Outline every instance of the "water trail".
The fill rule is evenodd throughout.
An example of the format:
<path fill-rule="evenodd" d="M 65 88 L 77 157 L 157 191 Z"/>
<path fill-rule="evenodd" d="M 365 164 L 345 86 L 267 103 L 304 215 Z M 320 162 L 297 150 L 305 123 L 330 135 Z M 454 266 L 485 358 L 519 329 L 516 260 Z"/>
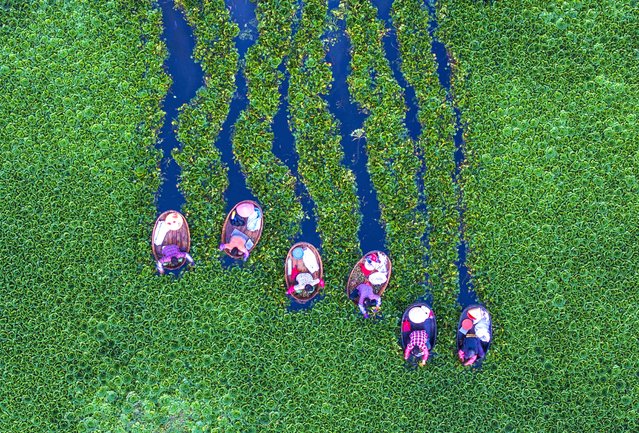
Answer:
<path fill-rule="evenodd" d="M 285 163 L 296 179 L 296 194 L 300 199 L 306 217 L 301 223 L 301 232 L 297 235 L 295 240 L 309 242 L 321 251 L 321 239 L 317 230 L 316 206 L 306 187 L 302 182 L 298 170 L 299 156 L 295 148 L 295 139 L 290 128 L 289 117 L 290 116 L 288 95 L 289 91 L 290 74 L 287 68 L 289 58 L 285 57 L 277 68 L 284 76 L 279 88 L 280 95 L 278 111 L 273 119 L 272 127 L 274 135 L 272 151 L 279 159 Z M 292 23 L 292 30 L 291 41 L 296 35 L 301 19 L 302 2 L 299 0 L 297 11 Z"/>
<path fill-rule="evenodd" d="M 367 117 L 351 98 L 347 82 L 347 78 L 350 73 L 351 49 L 350 42 L 346 33 L 346 24 L 343 18 L 336 22 L 338 28 L 336 33 L 327 35 L 332 39 L 326 54 L 326 59 L 331 65 L 333 80 L 329 94 L 325 98 L 333 115 L 338 119 L 344 156 L 342 163 L 354 173 L 357 187 L 360 210 L 362 214 L 362 219 L 359 229 L 360 248 L 364 253 L 376 249 L 385 250 L 386 236 L 385 230 L 381 223 L 381 211 L 377 196 L 367 168 L 368 156 L 366 150 L 366 139 L 364 135 L 363 124 Z M 340 0 L 328 0 L 329 15 L 338 8 Z"/>
<path fill-rule="evenodd" d="M 384 50 L 395 79 L 399 85 L 404 91 L 405 101 L 408 108 L 405 119 L 405 124 L 413 141 L 416 141 L 421 134 L 422 129 L 418 119 L 418 104 L 414 88 L 407 82 L 401 70 L 401 57 L 399 51 L 399 45 L 396 30 L 391 20 L 390 11 L 394 0 L 372 0 L 372 2 L 378 10 L 378 19 L 384 21 L 387 31 L 383 39 Z"/>
<path fill-rule="evenodd" d="M 225 192 L 226 207 L 228 212 L 238 202 L 249 199 L 256 200 L 255 196 L 247 188 L 245 176 L 242 172 L 239 164 L 233 154 L 232 142 L 233 128 L 241 113 L 248 106 L 247 87 L 244 71 L 244 60 L 247 50 L 257 41 L 257 21 L 255 15 L 256 5 L 248 0 L 226 0 L 226 4 L 230 11 L 231 17 L 239 26 L 240 32 L 235 41 L 239 56 L 239 67 L 235 77 L 236 86 L 237 88 L 230 105 L 229 112 L 223 124 L 215 144 L 221 154 L 221 159 L 228 167 L 229 186 Z"/>
<path fill-rule="evenodd" d="M 249 48 L 256 42 L 258 35 L 255 11 L 256 5 L 249 0 L 224 0 L 230 12 L 231 17 L 239 27 L 240 33 L 234 40 L 239 57 L 239 66 L 235 76 L 236 90 L 229 108 L 229 112 L 215 143 L 220 152 L 222 162 L 228 166 L 229 185 L 224 194 L 227 213 L 239 202 L 248 199 L 258 201 L 247 186 L 245 177 L 237 160 L 234 158 L 232 140 L 234 127 L 240 115 L 248 107 L 247 86 L 244 70 L 245 56 Z M 224 254 L 221 259 L 223 266 L 228 268 L 241 263 Z"/>
<path fill-rule="evenodd" d="M 405 78 L 401 70 L 402 61 L 396 29 L 391 19 L 390 14 L 394 0 L 371 0 L 378 11 L 377 17 L 384 22 L 387 30 L 382 40 L 386 57 L 394 77 L 399 86 L 403 89 L 407 110 L 404 122 L 410 137 L 414 142 L 418 141 L 422 132 L 422 128 L 418 118 L 419 108 L 415 90 Z M 426 204 L 426 196 L 424 182 L 424 178 L 426 170 L 426 162 L 422 151 L 418 149 L 416 155 L 420 162 L 420 168 L 416 178 L 419 195 L 417 210 L 423 214 L 428 221 L 428 210 Z M 419 283 L 425 287 L 424 294 L 418 299 L 433 306 L 433 297 L 429 281 L 429 275 L 425 274 L 425 282 Z M 420 240 L 427 250 L 425 261 L 429 260 L 430 247 L 429 238 L 430 233 L 427 227 Z"/>
<path fill-rule="evenodd" d="M 458 301 L 462 308 L 477 302 L 477 298 L 466 262 L 468 248 L 464 231 L 464 215 L 463 192 L 459 184 L 462 165 L 465 161 L 465 144 L 463 136 L 464 127 L 461 121 L 461 112 L 455 104 L 451 90 L 451 72 L 448 52 L 444 44 L 436 38 L 435 34 L 438 24 L 436 15 L 435 0 L 425 0 L 431 19 L 429 25 L 429 31 L 432 41 L 432 48 L 431 52 L 435 55 L 438 67 L 437 68 L 440 84 L 446 90 L 446 97 L 453 107 L 455 118 L 455 133 L 454 137 L 455 151 L 454 157 L 455 163 L 455 169 L 453 175 L 453 180 L 458 188 L 457 208 L 459 213 L 459 239 L 457 268 L 459 273 L 459 291 Z"/>
<path fill-rule="evenodd" d="M 321 252 L 321 239 L 317 230 L 316 207 L 305 185 L 301 182 L 298 170 L 299 156 L 295 149 L 295 139 L 290 128 L 289 118 L 290 114 L 289 107 L 289 93 L 290 73 L 287 68 L 288 59 L 284 58 L 277 69 L 285 76 L 279 88 L 280 95 L 278 111 L 274 117 L 272 126 L 274 134 L 273 153 L 285 163 L 296 179 L 296 194 L 300 199 L 304 213 L 307 217 L 302 221 L 300 234 L 294 240 L 308 242 L 314 245 Z M 309 310 L 326 296 L 321 292 L 312 300 L 306 303 L 300 303 L 291 297 L 289 297 L 290 302 L 287 308 L 289 312 Z M 303 1 L 299 0 L 297 10 L 292 23 L 291 41 L 296 36 L 301 20 Z"/>
<path fill-rule="evenodd" d="M 183 194 L 177 187 L 181 169 L 171 155 L 171 151 L 175 148 L 181 149 L 181 145 L 177 140 L 173 125 L 173 121 L 177 119 L 179 109 L 183 104 L 187 103 L 196 95 L 197 89 L 204 85 L 202 67 L 191 57 L 195 47 L 195 41 L 193 33 L 181 11 L 175 10 L 173 0 L 160 0 L 159 4 L 162 10 L 163 28 L 163 39 L 165 40 L 169 55 L 164 64 L 173 81 L 163 104 L 163 108 L 166 114 L 160 134 L 160 140 L 155 146 L 164 153 L 161 162 L 161 171 L 162 183 L 156 195 L 156 202 L 158 213 L 171 209 L 180 210 L 185 201 Z"/>
<path fill-rule="evenodd" d="M 298 170 L 299 156 L 295 149 L 295 140 L 290 128 L 289 119 L 289 105 L 288 92 L 289 88 L 290 74 L 286 68 L 287 62 L 285 58 L 277 69 L 284 74 L 284 79 L 281 84 L 279 89 L 280 93 L 280 103 L 278 111 L 274 117 L 272 127 L 274 135 L 273 149 L 273 153 L 288 166 L 289 169 L 296 178 L 296 194 L 300 199 L 306 217 L 302 222 L 301 227 L 301 231 L 296 237 L 296 241 L 304 241 L 312 244 L 321 251 L 321 239 L 317 230 L 316 206 L 309 193 L 305 185 L 301 182 Z"/>

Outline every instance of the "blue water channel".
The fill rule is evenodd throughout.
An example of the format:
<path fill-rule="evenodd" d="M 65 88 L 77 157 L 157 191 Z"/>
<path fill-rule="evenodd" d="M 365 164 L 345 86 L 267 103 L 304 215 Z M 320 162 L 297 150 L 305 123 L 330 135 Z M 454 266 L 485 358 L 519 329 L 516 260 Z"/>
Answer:
<path fill-rule="evenodd" d="M 405 78 L 401 70 L 401 54 L 399 50 L 399 43 L 396 30 L 391 18 L 390 14 L 394 0 L 371 0 L 378 11 L 377 18 L 385 23 L 386 31 L 385 35 L 382 39 L 385 54 L 394 77 L 397 83 L 403 90 L 407 110 L 404 123 L 413 142 L 417 142 L 422 132 L 421 124 L 418 119 L 419 107 L 415 91 Z M 425 215 L 428 221 L 428 212 L 426 204 L 426 197 L 424 183 L 424 178 L 426 170 L 426 162 L 421 150 L 416 149 L 415 153 L 420 162 L 420 168 L 416 178 L 419 194 L 418 211 Z M 426 275 L 423 284 L 426 289 L 423 296 L 418 299 L 433 306 L 433 296 L 428 282 L 430 277 Z M 421 242 L 430 250 L 428 228 L 421 237 Z M 423 259 L 428 260 L 428 256 Z"/>
<path fill-rule="evenodd" d="M 283 60 L 278 69 L 278 70 L 284 74 L 284 79 L 280 85 L 280 103 L 278 111 L 274 117 L 272 127 L 274 135 L 274 140 L 272 150 L 275 155 L 286 164 L 291 172 L 296 178 L 296 194 L 300 199 L 303 210 L 306 217 L 301 224 L 301 232 L 296 236 L 295 241 L 303 241 L 311 243 L 321 251 L 321 239 L 317 230 L 316 206 L 309 193 L 306 187 L 302 182 L 298 170 L 299 160 L 299 156 L 295 149 L 295 140 L 290 128 L 289 119 L 289 103 L 288 94 L 290 74 L 286 68 L 287 60 Z"/>
<path fill-rule="evenodd" d="M 377 249 L 386 250 L 386 233 L 381 221 L 381 212 L 379 202 L 367 168 L 368 156 L 366 150 L 366 138 L 359 134 L 367 117 L 352 99 L 348 87 L 347 78 L 350 73 L 351 45 L 346 33 L 346 22 L 342 19 L 337 22 L 338 28 L 337 33 L 327 35 L 331 40 L 326 56 L 326 61 L 331 64 L 333 79 L 331 89 L 326 98 L 330 111 L 338 120 L 344 156 L 342 163 L 354 173 L 358 192 L 359 206 L 362 217 L 358 233 L 361 251 L 366 252 Z M 340 0 L 328 0 L 329 14 L 338 8 Z"/>
<path fill-rule="evenodd" d="M 177 187 L 181 169 L 171 155 L 171 151 L 176 148 L 181 150 L 181 145 L 177 140 L 172 122 L 178 117 L 178 110 L 183 104 L 187 103 L 195 96 L 197 91 L 204 83 L 203 72 L 199 64 L 195 62 L 192 56 L 195 46 L 193 33 L 181 11 L 175 10 L 173 0 L 160 0 L 159 4 L 161 8 L 163 17 L 163 35 L 169 54 L 163 65 L 172 79 L 172 83 L 168 93 L 163 102 L 163 109 L 166 113 L 159 140 L 156 146 L 163 154 L 160 167 L 162 183 L 155 197 L 158 214 L 170 209 L 180 210 L 185 201 L 183 194 Z"/>
<path fill-rule="evenodd" d="M 234 132 L 234 127 L 242 112 L 248 107 L 249 101 L 247 95 L 248 90 L 244 71 L 245 57 L 248 50 L 258 39 L 257 21 L 255 11 L 257 5 L 249 0 L 225 0 L 226 5 L 230 12 L 231 19 L 238 25 L 240 32 L 234 40 L 239 57 L 237 71 L 235 77 L 236 90 L 233 96 L 226 119 L 216 140 L 215 145 L 219 150 L 222 162 L 227 166 L 229 183 L 224 195 L 227 213 L 238 203 L 244 200 L 250 200 L 259 201 L 247 187 L 246 180 L 239 163 L 234 157 L 232 141 Z M 220 259 L 224 267 L 228 269 L 233 266 L 242 266 L 243 263 L 223 254 Z"/>
<path fill-rule="evenodd" d="M 234 157 L 232 142 L 234 127 L 240 115 L 248 107 L 247 88 L 243 65 L 246 53 L 251 46 L 256 42 L 258 34 L 255 12 L 256 5 L 248 0 L 226 0 L 226 5 L 230 12 L 231 18 L 239 27 L 240 33 L 234 40 L 239 56 L 239 66 L 235 78 L 236 90 L 230 105 L 229 112 L 215 143 L 220 152 L 222 161 L 228 168 L 229 185 L 224 194 L 227 212 L 231 210 L 238 202 L 245 200 L 257 200 L 247 187 L 245 177 L 238 162 Z M 225 256 L 226 265 L 234 261 Z"/>
<path fill-rule="evenodd" d="M 317 228 L 316 206 L 305 186 L 301 181 L 298 169 L 299 161 L 299 156 L 295 148 L 295 139 L 291 131 L 289 119 L 290 114 L 289 107 L 289 92 L 290 74 L 287 68 L 288 59 L 284 58 L 277 69 L 285 76 L 279 88 L 280 95 L 278 111 L 274 117 L 272 127 L 274 135 L 272 152 L 285 163 L 291 172 L 296 178 L 296 194 L 300 199 L 304 213 L 306 217 L 301 223 L 301 232 L 296 236 L 295 241 L 304 241 L 313 244 L 321 254 L 321 240 Z M 293 298 L 289 296 L 290 303 L 287 308 L 288 312 L 307 310 L 311 309 L 317 302 L 324 298 L 324 294 L 320 293 L 312 300 L 306 303 L 299 303 Z M 303 1 L 299 0 L 297 10 L 292 25 L 291 40 L 295 37 L 300 24 L 303 5 Z"/>
<path fill-rule="evenodd" d="M 390 15 L 393 0 L 372 0 L 372 2 L 378 10 L 378 19 L 384 21 L 387 31 L 382 40 L 386 57 L 388 61 L 395 79 L 404 92 L 404 98 L 408 109 L 406 113 L 405 122 L 406 127 L 412 140 L 416 141 L 421 134 L 422 129 L 418 119 L 418 115 L 419 109 L 414 88 L 407 82 L 401 70 L 401 58 L 396 30 L 392 22 Z"/>
<path fill-rule="evenodd" d="M 321 240 L 317 228 L 316 206 L 306 187 L 301 180 L 298 169 L 299 163 L 299 156 L 295 147 L 295 140 L 290 127 L 289 119 L 290 115 L 289 106 L 289 90 L 290 74 L 287 68 L 288 58 L 284 58 L 277 69 L 285 76 L 279 87 L 280 98 L 279 103 L 279 108 L 273 120 L 272 127 L 274 138 L 272 150 L 275 156 L 285 163 L 296 179 L 296 194 L 300 199 L 305 218 L 302 222 L 300 233 L 296 236 L 295 241 L 304 241 L 312 244 L 321 252 Z M 302 1 L 299 1 L 297 12 L 292 23 L 292 40 L 297 32 L 301 18 Z"/>
<path fill-rule="evenodd" d="M 459 291 L 458 301 L 462 308 L 478 302 L 476 293 L 473 289 L 472 280 L 466 262 L 468 247 L 465 237 L 464 228 L 464 215 L 463 192 L 459 186 L 461 168 L 466 159 L 465 153 L 464 128 L 461 119 L 461 112 L 454 102 L 451 87 L 451 70 L 449 64 L 449 54 L 444 44 L 436 38 L 435 33 L 438 25 L 434 0 L 424 0 L 430 14 L 429 33 L 432 40 L 432 47 L 431 51 L 435 56 L 437 63 L 437 68 L 440 84 L 446 91 L 446 97 L 453 107 L 455 118 L 455 133 L 454 137 L 455 151 L 454 157 L 455 163 L 455 169 L 453 175 L 453 179 L 458 188 L 458 196 L 457 207 L 459 215 L 458 228 L 459 235 L 458 258 L 456 264 L 459 274 Z"/>

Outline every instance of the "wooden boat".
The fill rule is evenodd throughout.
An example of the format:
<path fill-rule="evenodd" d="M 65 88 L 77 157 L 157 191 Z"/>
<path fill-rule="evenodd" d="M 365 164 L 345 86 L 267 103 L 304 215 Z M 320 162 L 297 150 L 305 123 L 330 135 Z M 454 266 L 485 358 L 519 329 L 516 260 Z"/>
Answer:
<path fill-rule="evenodd" d="M 458 324 L 456 335 L 457 350 L 461 350 L 463 341 L 466 336 L 467 335 L 460 331 L 462 328 L 462 323 L 465 319 L 469 318 L 469 311 L 477 308 L 481 310 L 486 315 L 488 324 L 488 332 L 489 340 L 487 341 L 480 339 L 482 348 L 486 354 L 489 349 L 492 342 L 493 331 L 492 330 L 492 319 L 487 309 L 481 305 L 477 304 L 473 304 L 466 307 L 462 312 Z M 468 329 L 468 333 L 476 333 L 475 325 L 477 324 L 473 324 L 472 328 Z"/>
<path fill-rule="evenodd" d="M 354 266 L 349 276 L 346 287 L 346 291 L 347 295 L 356 306 L 359 300 L 359 294 L 355 289 L 362 283 L 368 282 L 372 287 L 374 292 L 381 296 L 384 292 L 389 283 L 392 271 L 392 264 L 390 259 L 383 251 L 375 250 L 364 255 Z M 377 255 L 379 261 L 377 266 L 371 259 L 373 255 Z M 367 269 L 366 276 L 362 268 Z M 378 273 L 382 275 L 372 275 Z M 379 272 L 379 270 L 384 271 L 386 272 Z"/>
<path fill-rule="evenodd" d="M 298 242 L 290 248 L 286 257 L 284 270 L 287 293 L 299 303 L 304 303 L 309 301 L 315 297 L 323 286 L 323 264 L 319 253 L 313 245 L 305 242 Z M 305 287 L 312 286 L 311 290 L 305 289 L 300 292 L 289 289 L 293 286 L 299 286 L 300 279 L 296 278 L 298 274 L 310 274 L 313 280 L 320 280 L 320 282 L 311 286 L 310 284 Z M 303 250 L 303 256 L 299 258 L 299 249 Z"/>
<path fill-rule="evenodd" d="M 180 212 L 169 210 L 161 214 L 157 219 L 151 237 L 152 250 L 156 261 L 160 260 L 162 256 L 162 248 L 169 245 L 178 245 L 180 250 L 188 253 L 190 250 L 190 233 L 187 221 Z M 187 259 L 181 258 L 176 266 L 170 263 L 164 264 L 164 268 L 168 270 L 176 270 L 182 267 Z"/>
<path fill-rule="evenodd" d="M 264 225 L 264 218 L 262 209 L 259 204 L 251 200 L 246 200 L 236 204 L 228 214 L 224 222 L 221 235 L 221 244 L 229 243 L 234 232 L 241 233 L 241 236 L 245 237 L 248 242 L 252 243 L 251 248 L 246 247 L 251 253 L 261 237 Z M 246 212 L 242 212 L 245 216 L 239 215 L 238 208 L 243 209 L 241 208 L 253 206 L 255 211 L 259 213 L 259 227 L 254 230 L 249 230 L 247 222 L 251 219 Z M 234 259 L 241 259 L 244 257 L 240 251 L 237 255 L 233 255 L 230 250 L 225 248 L 224 251 L 228 256 Z M 243 225 L 232 225 L 233 220 Z"/>
<path fill-rule="evenodd" d="M 437 331 L 436 318 L 433 310 L 427 303 L 419 301 L 421 302 L 415 302 L 406 309 L 402 317 L 401 328 L 401 337 L 402 349 L 405 349 L 409 343 L 410 339 L 410 334 L 414 331 L 421 330 L 425 330 L 428 335 L 431 348 L 431 352 L 436 343 Z M 411 310 L 414 308 L 423 309 L 422 314 L 428 318 L 421 322 L 412 320 Z"/>

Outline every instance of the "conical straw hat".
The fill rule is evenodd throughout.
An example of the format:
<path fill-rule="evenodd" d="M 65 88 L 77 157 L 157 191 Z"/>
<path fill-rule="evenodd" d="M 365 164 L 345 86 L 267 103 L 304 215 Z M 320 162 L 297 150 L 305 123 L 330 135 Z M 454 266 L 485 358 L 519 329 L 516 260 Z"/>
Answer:
<path fill-rule="evenodd" d="M 378 272 L 374 272 L 376 273 L 372 273 L 369 277 L 369 280 L 372 284 L 377 285 L 383 284 L 387 281 L 387 277 L 384 273 Z"/>
<path fill-rule="evenodd" d="M 425 322 L 430 315 L 430 311 L 427 307 L 423 306 L 417 306 L 419 307 L 414 307 L 409 311 L 408 316 L 410 321 L 417 324 Z"/>
<path fill-rule="evenodd" d="M 166 217 L 164 222 L 167 229 L 168 230 L 173 230 L 173 231 L 181 229 L 183 225 L 184 221 L 183 217 L 178 213 L 176 212 L 170 212 Z"/>
<path fill-rule="evenodd" d="M 251 203 L 242 203 L 237 206 L 236 210 L 239 215 L 244 218 L 248 218 L 249 217 L 255 212 L 255 208 L 253 204 Z"/>

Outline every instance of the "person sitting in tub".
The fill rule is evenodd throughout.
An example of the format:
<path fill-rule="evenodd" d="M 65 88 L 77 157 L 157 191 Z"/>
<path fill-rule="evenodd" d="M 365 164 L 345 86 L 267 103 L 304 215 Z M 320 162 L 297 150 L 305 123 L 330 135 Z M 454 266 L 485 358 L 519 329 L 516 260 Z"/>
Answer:
<path fill-rule="evenodd" d="M 458 352 L 458 356 L 461 362 L 466 366 L 472 365 L 477 361 L 483 359 L 485 355 L 480 339 L 474 334 L 468 333 L 465 337 L 462 343 L 462 348 Z"/>
<path fill-rule="evenodd" d="M 229 242 L 220 244 L 219 248 L 221 252 L 225 249 L 229 250 L 232 256 L 237 256 L 241 253 L 245 262 L 248 258 L 250 253 L 247 247 L 247 237 L 242 233 L 238 231 L 234 231 Z"/>
<path fill-rule="evenodd" d="M 421 366 L 424 366 L 429 356 L 429 351 L 431 347 L 428 333 L 424 329 L 412 331 L 409 336 L 409 342 L 405 349 L 404 356 L 406 360 L 410 357 L 411 353 L 415 347 L 419 348 L 422 354 Z M 408 314 L 408 318 L 402 322 L 402 332 L 405 333 L 410 332 L 413 325 L 418 325 L 425 324 L 426 321 L 434 318 L 433 312 L 427 307 L 423 305 L 412 307 Z"/>
<path fill-rule="evenodd" d="M 291 295 L 295 293 L 300 296 L 305 290 L 308 294 L 309 293 L 313 292 L 315 286 L 319 284 L 321 288 L 324 287 L 324 281 L 321 279 L 314 279 L 310 273 L 299 273 L 296 268 L 293 273 L 292 278 L 297 284 L 290 286 L 287 291 L 287 294 Z"/>
<path fill-rule="evenodd" d="M 156 263 L 156 268 L 161 276 L 164 274 L 164 265 L 169 263 L 174 267 L 178 267 L 179 259 L 184 258 L 191 264 L 194 264 L 194 261 L 190 255 L 186 252 L 181 251 L 178 245 L 167 245 L 162 248 L 162 256 Z"/>
<path fill-rule="evenodd" d="M 406 361 L 410 357 L 412 350 L 416 347 L 418 347 L 422 354 L 422 359 L 419 363 L 420 366 L 424 366 L 429 356 L 429 349 L 430 347 L 429 336 L 425 330 L 417 330 L 410 333 L 410 339 L 405 349 L 404 356 Z"/>
<path fill-rule="evenodd" d="M 380 309 L 381 303 L 381 299 L 380 295 L 376 294 L 373 289 L 371 285 L 367 283 L 363 283 L 358 285 L 355 290 L 357 290 L 359 294 L 358 306 L 365 319 L 370 317 L 366 308 L 366 301 L 371 301 L 375 303 L 374 312 Z"/>
<path fill-rule="evenodd" d="M 460 327 L 457 332 L 464 335 L 461 343 L 461 347 L 458 351 L 458 356 L 461 362 L 466 366 L 472 365 L 485 357 L 485 351 L 481 342 L 489 342 L 491 338 L 490 331 L 490 316 L 488 312 L 479 306 L 468 310 L 466 317 L 462 318 Z"/>

